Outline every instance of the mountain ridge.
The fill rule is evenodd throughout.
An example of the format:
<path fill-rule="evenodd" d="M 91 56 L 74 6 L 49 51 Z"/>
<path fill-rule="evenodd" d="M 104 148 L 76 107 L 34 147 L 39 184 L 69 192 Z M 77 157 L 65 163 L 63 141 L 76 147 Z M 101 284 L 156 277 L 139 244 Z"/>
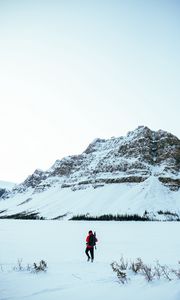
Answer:
<path fill-rule="evenodd" d="M 98 197 L 104 197 L 104 189 L 110 191 L 112 186 L 117 185 L 118 192 L 127 190 L 126 196 L 123 194 L 118 194 L 119 204 L 117 200 L 115 206 L 112 210 L 114 214 L 121 212 L 126 213 L 132 210 L 128 207 L 122 211 L 122 198 L 125 202 L 131 193 L 131 199 L 133 199 L 132 189 L 134 188 L 134 194 L 140 187 L 139 196 L 139 201 L 143 203 L 149 197 L 151 200 L 148 206 L 141 205 L 144 209 L 150 211 L 153 204 L 152 194 L 154 186 L 160 198 L 173 199 L 172 203 L 172 207 L 168 204 L 167 208 L 174 212 L 180 210 L 180 205 L 178 201 L 180 184 L 180 140 L 175 136 L 163 130 L 153 131 L 145 126 L 140 126 L 133 131 L 131 131 L 124 137 L 113 137 L 107 140 L 98 138 L 92 141 L 82 154 L 69 156 L 55 162 L 46 172 L 38 169 L 31 175 L 26 178 L 24 182 L 16 186 L 9 192 L 4 193 L 1 197 L 4 203 L 3 207 L 5 211 L 0 214 L 0 217 L 6 215 L 10 215 L 14 212 L 19 212 L 32 210 L 43 216 L 45 215 L 40 208 L 34 204 L 31 207 L 30 203 L 34 203 L 36 198 L 43 199 L 51 191 L 50 199 L 55 199 L 62 198 L 58 205 L 57 213 L 64 215 L 77 213 L 89 213 L 88 209 L 85 204 L 90 197 L 92 200 L 92 206 L 95 201 L 97 208 L 97 216 L 101 213 L 95 200 L 96 195 L 93 191 L 97 189 L 103 193 L 98 193 Z M 72 193 L 76 193 L 84 191 L 84 203 L 82 202 L 77 212 L 76 205 L 78 200 Z M 65 200 L 69 191 L 70 207 L 66 209 L 63 203 L 63 211 L 61 204 Z M 101 201 L 101 211 L 111 213 Z M 9 198 L 15 205 L 14 209 L 6 203 Z M 133 201 L 134 213 L 143 213 L 141 210 L 135 209 Z M 166 205 L 162 204 L 162 208 L 166 210 Z M 112 198 L 117 198 L 112 191 Z M 158 190 L 162 190 L 162 197 L 159 193 Z M 157 203 L 163 200 L 156 198 Z M 137 197 L 136 204 L 138 208 L 138 195 Z M 109 200 L 108 206 L 114 200 Z M 2 205 L 2 201 L 0 201 L 0 210 Z M 147 191 L 143 195 L 143 190 Z M 87 205 L 91 207 L 91 202 Z M 157 209 L 161 209 L 161 204 Z M 53 203 L 49 200 L 50 205 Z M 150 192 L 148 196 L 148 188 Z M 94 215 L 96 210 L 93 210 Z M 51 214 L 47 213 L 48 217 Z M 141 184 L 143 187 L 141 191 Z M 55 215 L 53 211 L 52 215 Z"/>

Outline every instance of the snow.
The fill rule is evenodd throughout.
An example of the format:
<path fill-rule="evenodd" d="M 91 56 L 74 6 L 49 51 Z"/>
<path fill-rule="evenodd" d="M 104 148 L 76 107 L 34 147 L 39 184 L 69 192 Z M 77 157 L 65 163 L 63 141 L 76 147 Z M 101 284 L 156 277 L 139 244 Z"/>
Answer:
<path fill-rule="evenodd" d="M 147 211 L 155 215 L 155 217 L 161 219 L 157 212 L 161 210 L 174 212 L 180 215 L 180 191 L 171 191 L 160 182 L 156 176 L 151 176 L 146 180 L 138 184 L 133 183 L 113 184 L 107 184 L 101 187 L 95 188 L 95 189 L 91 186 L 84 188 L 79 186 L 80 190 L 73 191 L 71 188 L 63 188 L 56 182 L 48 189 L 41 193 L 34 193 L 34 190 L 30 188 L 24 193 L 18 194 L 11 198 L 0 201 L 0 211 L 9 209 L 0 215 L 6 215 L 18 213 L 21 211 L 36 211 L 40 213 L 40 216 L 51 219 L 68 213 L 68 218 L 78 214 L 86 214 L 88 213 L 93 216 L 97 216 L 105 214 L 136 214 L 143 215 L 145 211 Z"/>
<path fill-rule="evenodd" d="M 170 282 L 164 279 L 156 280 L 149 283 L 139 275 L 135 276 L 131 276 L 130 281 L 124 285 L 118 283 L 117 278 L 110 267 L 110 263 L 115 260 L 119 260 L 122 254 L 126 258 L 131 260 L 141 257 L 145 263 L 153 264 L 157 260 L 171 267 L 176 267 L 179 257 L 180 239 L 177 237 L 180 229 L 180 223 L 176 222 L 102 222 L 44 221 L 0 220 L 0 227 L 1 252 L 0 261 L 0 300 L 19 300 L 23 299 L 36 300 L 47 300 L 94 299 L 115 300 L 119 299 L 128 300 L 150 300 L 154 299 L 163 300 L 179 300 L 180 296 L 180 281 L 176 279 Z M 95 260 L 92 264 L 86 261 L 85 251 L 85 240 L 87 233 L 91 229 L 97 231 L 98 243 L 95 253 Z M 17 264 L 17 260 L 23 258 L 23 264 L 38 262 L 43 259 L 47 262 L 48 266 L 47 272 L 37 274 L 26 271 L 14 271 L 13 268 Z"/>

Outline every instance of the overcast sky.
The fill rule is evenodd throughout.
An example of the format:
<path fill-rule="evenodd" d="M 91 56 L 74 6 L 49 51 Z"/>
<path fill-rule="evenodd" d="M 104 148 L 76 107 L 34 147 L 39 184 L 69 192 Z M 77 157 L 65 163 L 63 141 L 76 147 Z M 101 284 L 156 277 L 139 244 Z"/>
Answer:
<path fill-rule="evenodd" d="M 145 125 L 154 130 L 163 129 L 180 137 L 180 0 L 93 0 L 89 1 L 83 0 L 0 0 L 0 129 L 1 136 L 0 159 L 0 180 L 21 182 L 37 168 L 47 170 L 56 160 L 68 155 L 78 154 L 84 151 L 90 142 L 96 137 L 105 138 L 126 135 L 128 131 L 133 130 L 139 125 Z"/>

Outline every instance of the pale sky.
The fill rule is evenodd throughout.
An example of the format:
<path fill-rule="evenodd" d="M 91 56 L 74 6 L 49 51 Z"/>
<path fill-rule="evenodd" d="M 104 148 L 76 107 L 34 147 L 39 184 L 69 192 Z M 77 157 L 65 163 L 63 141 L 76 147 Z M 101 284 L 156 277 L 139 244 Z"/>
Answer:
<path fill-rule="evenodd" d="M 0 180 L 21 182 L 37 168 L 47 170 L 56 160 L 68 155 L 81 154 L 93 139 L 123 136 L 140 125 L 145 125 L 154 130 L 162 129 L 172 133 L 180 138 L 180 0 L 174 0 L 81 0 L 0 0 L 0 119 L 1 137 L 0 160 Z"/>

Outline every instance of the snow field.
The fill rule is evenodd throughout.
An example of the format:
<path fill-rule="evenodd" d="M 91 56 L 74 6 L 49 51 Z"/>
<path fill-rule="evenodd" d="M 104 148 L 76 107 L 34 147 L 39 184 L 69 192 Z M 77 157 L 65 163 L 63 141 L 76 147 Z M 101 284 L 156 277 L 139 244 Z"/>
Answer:
<path fill-rule="evenodd" d="M 162 216 L 156 213 L 161 210 L 166 211 L 170 211 L 179 215 L 180 215 L 180 204 L 179 200 L 180 196 L 180 190 L 175 192 L 170 191 L 167 187 L 163 186 L 156 177 L 152 176 L 140 184 L 108 184 L 103 187 L 95 189 L 92 187 L 82 190 L 76 191 L 75 192 L 68 188 L 61 189 L 58 184 L 41 193 L 33 194 L 33 190 L 29 189 L 26 193 L 18 194 L 11 198 L 0 201 L 0 210 L 8 210 L 0 215 L 7 215 L 19 213 L 23 211 L 32 211 L 39 212 L 41 217 L 42 216 L 49 219 L 67 214 L 67 218 L 70 218 L 75 215 L 88 213 L 93 216 L 99 216 L 105 214 L 137 214 L 142 215 L 146 211 L 152 213 L 157 218 L 161 220 Z"/>
<path fill-rule="evenodd" d="M 155 299 L 162 300 L 180 300 L 180 281 L 176 280 L 169 282 L 165 280 L 159 280 L 149 283 L 141 276 L 133 276 L 128 284 L 122 285 L 118 283 L 116 275 L 111 269 L 110 264 L 114 260 L 118 261 L 122 255 L 129 260 L 134 260 L 140 256 L 145 263 L 153 265 L 157 259 L 162 264 L 166 264 L 171 267 L 178 267 L 180 243 L 178 236 L 180 226 L 180 222 L 109 222 L 37 221 L 7 220 L 0 220 L 0 238 L 1 242 L 0 255 L 0 300 L 19 300 L 23 299 L 38 300 L 57 300 L 61 299 L 65 300 L 74 299 L 102 299 L 145 300 Z M 17 265 L 17 260 L 22 258 L 24 267 L 27 263 L 39 262 L 42 258 L 48 263 L 48 272 L 36 274 L 25 271 L 18 272 L 13 270 L 13 266 Z M 85 240 L 87 233 L 90 229 L 95 230 L 99 241 L 95 253 L 95 259 L 94 263 L 87 262 L 85 254 Z"/>

